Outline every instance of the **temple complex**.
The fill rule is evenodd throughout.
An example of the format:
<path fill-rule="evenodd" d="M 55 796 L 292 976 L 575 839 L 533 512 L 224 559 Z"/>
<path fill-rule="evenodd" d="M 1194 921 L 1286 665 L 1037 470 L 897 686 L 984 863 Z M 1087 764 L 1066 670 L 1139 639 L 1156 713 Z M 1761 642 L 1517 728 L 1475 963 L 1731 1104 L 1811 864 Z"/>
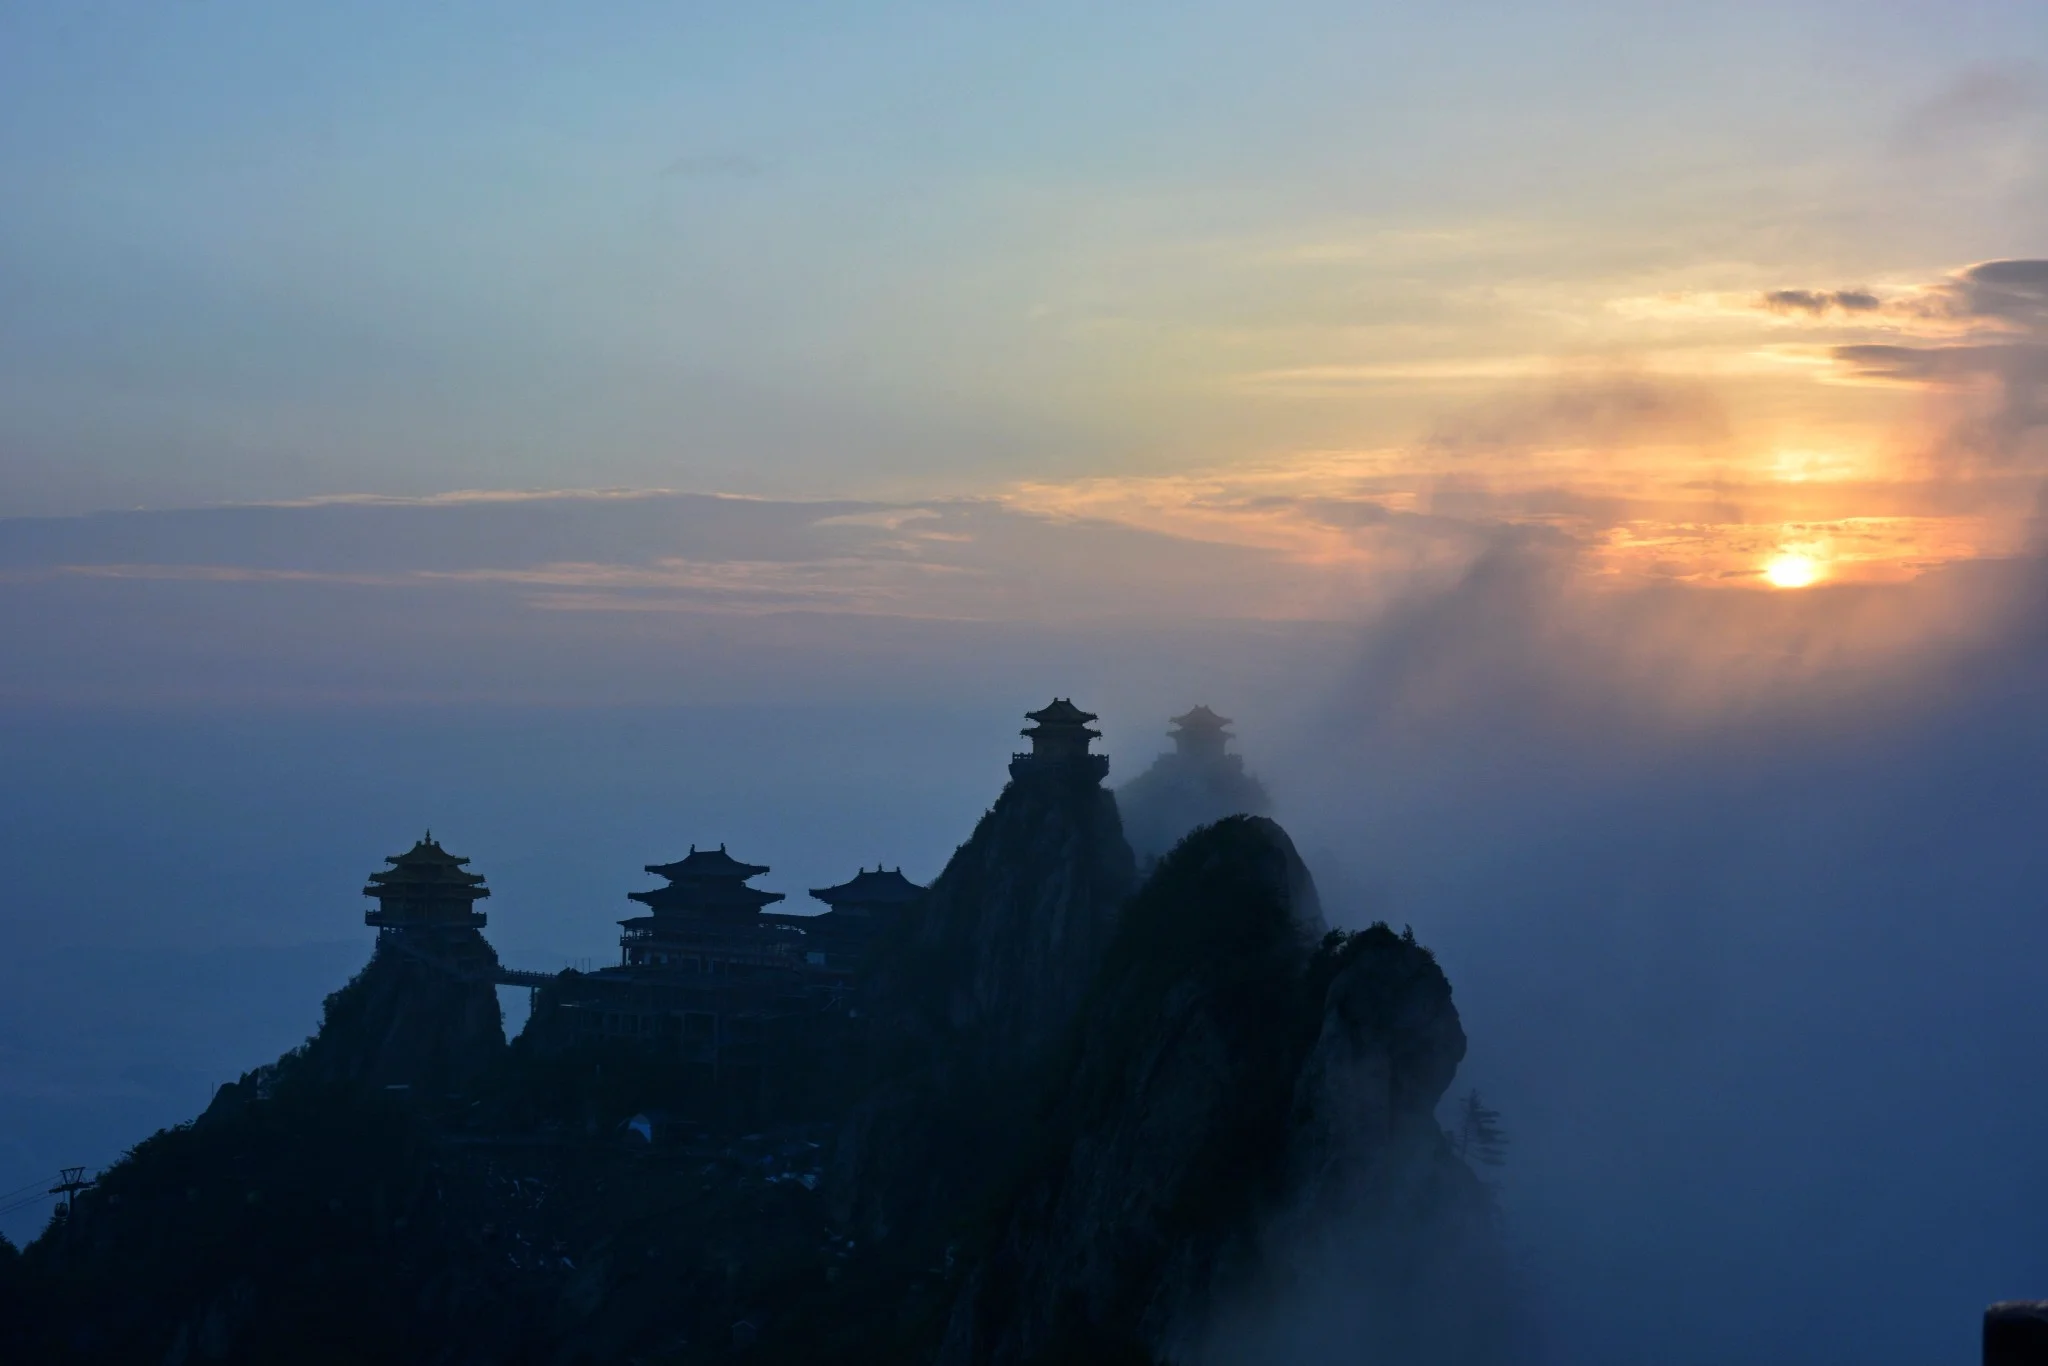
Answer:
<path fill-rule="evenodd" d="M 1038 778 L 1075 778 L 1097 783 L 1108 774 L 1108 758 L 1088 751 L 1090 742 L 1102 736 L 1088 724 L 1098 719 L 1096 714 L 1083 711 L 1066 698 L 1055 698 L 1046 708 L 1025 714 L 1035 724 L 1019 732 L 1032 741 L 1031 753 L 1014 755 L 1009 768 L 1013 778 L 1023 780 Z"/>
<path fill-rule="evenodd" d="M 621 921 L 622 967 L 671 967 L 681 972 L 746 975 L 790 967 L 802 961 L 802 936 L 761 915 L 762 908 L 784 899 L 784 894 L 753 888 L 746 883 L 771 869 L 734 860 L 722 845 L 715 852 L 692 849 L 686 859 L 662 865 L 647 865 L 645 871 L 666 879 L 667 886 L 628 894 L 628 898 L 648 906 L 651 914 Z"/>
<path fill-rule="evenodd" d="M 483 879 L 427 835 L 369 879 L 364 891 L 378 902 L 364 919 L 379 931 L 378 957 L 406 959 L 410 972 L 489 994 L 486 984 L 527 986 L 535 994 L 522 1045 L 543 1055 L 621 1043 L 680 1064 L 679 1077 L 700 1077 L 712 1089 L 695 1093 L 759 1107 L 776 1088 L 823 1095 L 817 1078 L 840 1066 L 862 1030 L 855 986 L 880 945 L 920 917 L 929 893 L 896 868 L 863 866 L 843 883 L 809 890 L 824 911 L 800 915 L 776 908 L 786 895 L 755 885 L 772 870 L 732 856 L 724 845 L 691 848 L 680 860 L 644 866 L 661 884 L 625 893 L 641 912 L 621 920 L 617 963 L 594 971 L 533 972 L 504 968 L 481 933 L 487 919 L 476 904 L 491 894 Z M 1091 751 L 1097 717 L 1062 697 L 1027 715 L 1030 752 L 1012 755 L 1009 774 L 1020 784 L 1051 784 L 1017 808 L 1051 820 L 1069 808 L 1064 796 L 1048 805 L 1039 798 L 1082 793 L 1109 808 L 1113 799 L 1099 789 L 1109 760 Z M 1175 743 L 1186 762 L 1239 764 L 1223 751 L 1227 721 L 1204 707 L 1176 719 Z"/>
<path fill-rule="evenodd" d="M 829 907 L 823 914 L 804 916 L 770 914 L 767 918 L 799 929 L 805 937 L 805 968 L 839 978 L 849 985 L 867 958 L 875 940 L 923 903 L 927 889 L 906 879 L 899 868 L 885 870 L 879 863 L 873 871 L 861 868 L 852 879 L 832 887 L 810 890 L 809 895 Z"/>
<path fill-rule="evenodd" d="M 778 1090 L 805 1092 L 797 1079 L 830 1070 L 843 1045 L 853 984 L 876 934 L 918 901 L 924 891 L 899 873 L 863 870 L 845 884 L 812 892 L 830 909 L 819 915 L 767 912 L 784 895 L 749 885 L 771 869 L 733 858 L 722 845 L 715 850 L 693 848 L 683 860 L 646 867 L 666 885 L 627 894 L 650 913 L 622 920 L 620 963 L 593 973 L 562 973 L 536 994 L 534 1046 L 553 1051 L 599 1041 L 622 1043 L 674 1060 L 711 1089 L 703 1095 L 745 1110 Z"/>

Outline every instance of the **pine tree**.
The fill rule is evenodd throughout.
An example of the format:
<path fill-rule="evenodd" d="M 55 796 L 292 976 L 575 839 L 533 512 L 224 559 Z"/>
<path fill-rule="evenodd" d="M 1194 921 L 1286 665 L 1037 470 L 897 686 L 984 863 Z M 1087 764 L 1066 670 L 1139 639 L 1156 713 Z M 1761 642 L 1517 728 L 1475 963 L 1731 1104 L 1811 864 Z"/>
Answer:
<path fill-rule="evenodd" d="M 1458 1102 L 1456 1127 L 1451 1134 L 1453 1147 L 1460 1157 L 1480 1165 L 1495 1167 L 1504 1165 L 1508 1137 L 1500 1124 L 1501 1113 L 1484 1105 L 1476 1087 Z"/>

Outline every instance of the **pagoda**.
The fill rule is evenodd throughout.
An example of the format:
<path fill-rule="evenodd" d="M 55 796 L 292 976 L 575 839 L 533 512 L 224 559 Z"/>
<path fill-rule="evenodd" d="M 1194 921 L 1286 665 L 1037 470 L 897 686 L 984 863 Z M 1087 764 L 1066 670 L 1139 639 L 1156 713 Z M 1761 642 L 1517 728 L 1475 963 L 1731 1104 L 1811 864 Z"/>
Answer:
<path fill-rule="evenodd" d="M 684 859 L 663 865 L 646 865 L 644 870 L 667 880 L 666 886 L 627 895 L 649 908 L 651 913 L 621 921 L 622 965 L 677 967 L 695 971 L 724 971 L 736 964 L 751 967 L 774 966 L 791 951 L 778 940 L 777 927 L 761 919 L 762 908 L 785 899 L 783 894 L 750 887 L 748 881 L 771 870 L 731 858 L 722 844 L 716 851 L 692 849 Z"/>
<path fill-rule="evenodd" d="M 1205 705 L 1198 705 L 1171 720 L 1174 749 L 1161 755 L 1144 772 L 1118 790 L 1117 798 L 1126 837 L 1141 859 L 1160 857 L 1193 828 L 1236 814 L 1264 815 L 1270 808 L 1268 793 L 1256 777 L 1246 771 L 1243 757 L 1229 752 L 1231 720 Z"/>
<path fill-rule="evenodd" d="M 452 855 L 432 839 L 430 830 L 405 854 L 385 858 L 391 868 L 371 874 L 362 894 L 377 899 L 378 909 L 365 912 L 365 923 L 378 928 L 381 938 L 446 938 L 456 932 L 482 930 L 488 919 L 473 903 L 491 895 L 482 876 L 466 871 L 467 858 Z"/>
<path fill-rule="evenodd" d="M 764 891 L 744 885 L 747 881 L 771 871 L 767 866 L 747 864 L 731 857 L 722 843 L 716 851 L 698 851 L 693 844 L 687 858 L 669 864 L 644 866 L 644 871 L 665 878 L 669 885 L 648 891 L 629 893 L 627 897 L 647 906 L 657 914 L 725 913 L 750 914 L 784 898 L 784 894 Z"/>
<path fill-rule="evenodd" d="M 1089 753 L 1089 742 L 1102 737 L 1088 725 L 1099 718 L 1077 707 L 1069 698 L 1055 698 L 1046 708 L 1025 714 L 1035 724 L 1019 732 L 1032 741 L 1031 753 L 1014 755 L 1009 768 L 1013 778 L 1068 776 L 1099 782 L 1108 772 L 1108 757 Z"/>
<path fill-rule="evenodd" d="M 1224 758 L 1226 746 L 1231 738 L 1226 728 L 1233 723 L 1230 718 L 1220 716 L 1206 705 L 1197 705 L 1187 713 L 1169 719 L 1175 729 L 1169 732 L 1179 756 L 1192 762 L 1213 763 Z"/>

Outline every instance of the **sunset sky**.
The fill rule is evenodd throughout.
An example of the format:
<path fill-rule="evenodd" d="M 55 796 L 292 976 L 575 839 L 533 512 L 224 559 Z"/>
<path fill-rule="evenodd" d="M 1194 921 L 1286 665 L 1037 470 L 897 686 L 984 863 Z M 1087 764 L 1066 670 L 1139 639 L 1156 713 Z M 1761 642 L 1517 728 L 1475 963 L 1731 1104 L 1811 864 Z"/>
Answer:
<path fill-rule="evenodd" d="M 357 4 L 99 1 L 0 9 L 0 514 L 35 515 L 275 501 L 597 489 L 856 499 L 924 509 L 957 498 L 1022 518 L 1086 518 L 1259 553 L 1312 573 L 1325 599 L 1417 565 L 1459 562 L 1502 522 L 1565 537 L 1597 574 L 1742 586 L 1891 578 L 2025 544 L 2048 407 L 2048 16 L 2038 3 L 1035 5 Z M 1323 614 L 1291 589 L 1253 614 Z M 543 571 L 510 545 L 486 569 Z"/>
<path fill-rule="evenodd" d="M 1553 1297 L 1558 1362 L 1639 1366 L 1650 1340 L 1677 1366 L 1921 1365 L 1970 1357 L 1986 1300 L 2048 1294 L 2048 1098 L 2038 1074 L 2048 930 L 2048 573 L 2036 502 L 2048 464 L 2048 0 L 1049 1 L 1030 5 L 649 0 L 0 0 L 0 1076 L 0 1191 L 119 1153 L 300 1039 L 368 949 L 361 879 L 429 827 L 490 878 L 492 943 L 522 969 L 611 960 L 641 867 L 727 841 L 792 899 L 879 860 L 929 881 L 1000 791 L 1024 711 L 1060 695 L 1098 712 L 1116 786 L 1165 748 L 1166 719 L 1201 701 L 1228 715 L 1340 927 L 1410 923 L 1453 979 L 1471 1048 L 1460 1077 L 1508 1116 L 1508 1218 Z"/>

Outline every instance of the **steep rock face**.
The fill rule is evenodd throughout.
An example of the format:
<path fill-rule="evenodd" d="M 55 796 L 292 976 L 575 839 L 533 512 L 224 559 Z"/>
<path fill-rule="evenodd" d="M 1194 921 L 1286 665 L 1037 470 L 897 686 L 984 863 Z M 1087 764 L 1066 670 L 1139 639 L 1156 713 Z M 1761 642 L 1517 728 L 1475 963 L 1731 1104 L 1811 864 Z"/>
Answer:
<path fill-rule="evenodd" d="M 435 1097 L 467 1088 L 498 1062 L 505 1050 L 502 1016 L 490 970 L 496 963 L 495 953 L 479 934 L 468 930 L 461 954 L 424 956 L 382 939 L 368 964 L 348 984 L 327 998 L 321 1028 L 291 1063 L 312 1081 L 368 1089 L 407 1087 Z"/>
<path fill-rule="evenodd" d="M 1002 1070 L 1032 1064 L 1063 1038 L 1114 930 L 1117 915 L 1135 883 L 1135 868 L 1113 796 L 1091 783 L 1038 779 L 1013 781 L 934 884 L 907 957 L 923 971 L 900 995 L 924 1016 L 916 1024 L 944 1029 L 949 1051 L 971 1053 L 979 1064 Z"/>
<path fill-rule="evenodd" d="M 833 1194 L 840 1216 L 871 1238 L 926 1227 L 973 1199 L 986 1174 L 1001 1169 L 1019 1134 L 1019 1113 L 1036 1093 L 1042 1071 L 1067 1035 L 1135 880 L 1135 860 L 1123 838 L 1115 800 L 1100 787 L 1092 767 L 1036 771 L 1026 766 L 1011 782 L 932 886 L 922 913 L 882 950 L 867 984 L 875 1086 L 843 1127 L 834 1166 Z"/>
<path fill-rule="evenodd" d="M 1184 1324 L 1172 1355 L 1193 1363 L 1354 1361 L 1363 1353 L 1388 1366 L 1479 1366 L 1483 1363 L 1536 1360 L 1491 1193 L 1451 1148 L 1433 1113 L 1452 1081 L 1466 1045 L 1446 979 L 1427 951 L 1381 927 L 1353 937 L 1338 951 L 1345 963 L 1328 982 L 1317 1036 L 1297 1075 L 1281 1193 L 1258 1222 L 1255 1257 L 1198 1317 Z"/>
<path fill-rule="evenodd" d="M 1037 1140 L 978 1264 L 962 1281 L 938 1358 L 948 1366 L 1045 1362 L 1257 1359 L 1269 1317 L 1304 1278 L 1297 1250 L 1364 1229 L 1394 1256 L 1477 1240 L 1490 1249 L 1490 1207 L 1482 1187 L 1450 1153 L 1432 1113 L 1465 1050 L 1447 982 L 1424 950 L 1380 927 L 1356 936 L 1323 936 L 1311 883 L 1283 830 L 1263 818 L 1234 818 L 1197 832 L 1169 856 L 1133 902 L 1075 1034 L 1068 1065 L 1054 1083 Z M 1360 1342 L 1386 1341 L 1391 1329 L 1373 1328 Z"/>

